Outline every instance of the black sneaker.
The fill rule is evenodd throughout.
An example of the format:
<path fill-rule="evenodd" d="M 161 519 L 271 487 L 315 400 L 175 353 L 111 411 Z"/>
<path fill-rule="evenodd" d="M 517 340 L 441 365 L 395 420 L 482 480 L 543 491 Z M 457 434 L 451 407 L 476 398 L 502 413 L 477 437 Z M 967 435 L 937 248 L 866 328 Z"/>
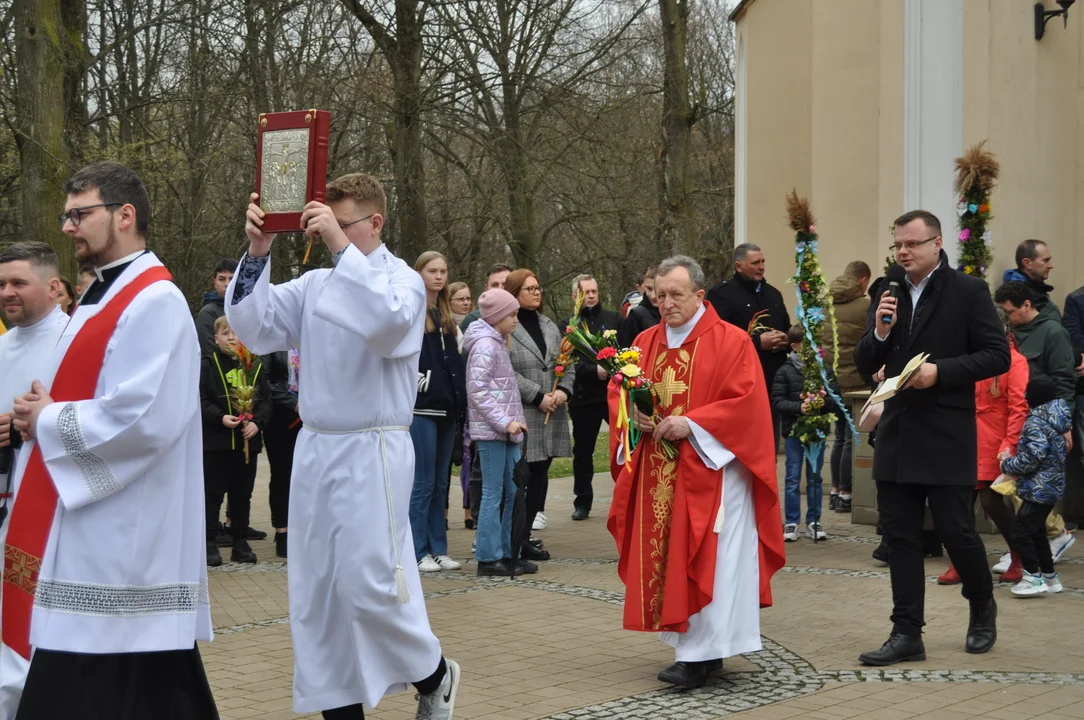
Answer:
<path fill-rule="evenodd" d="M 835 511 L 838 513 L 850 513 L 852 509 L 852 499 L 844 498 L 840 497 L 836 504 Z"/>
<path fill-rule="evenodd" d="M 527 543 L 522 547 L 521 556 L 524 559 L 537 562 L 542 562 L 550 560 L 550 555 L 549 551 L 542 549 L 537 549 L 534 545 Z"/>
<path fill-rule="evenodd" d="M 522 571 L 525 574 L 533 574 L 538 572 L 538 565 L 527 560 L 521 559 L 517 562 L 517 569 Z"/>
<path fill-rule="evenodd" d="M 246 527 L 243 538 L 246 540 L 264 540 L 268 537 L 268 533 L 263 531 L 257 530 L 251 527 Z"/>
<path fill-rule="evenodd" d="M 840 499 L 840 495 L 834 493 L 830 495 L 829 510 L 833 511 L 837 509 Z"/>
<path fill-rule="evenodd" d="M 242 539 L 238 539 L 232 544 L 231 559 L 232 562 L 245 563 L 257 563 L 257 558 L 246 540 Z"/>
<path fill-rule="evenodd" d="M 508 577 L 512 575 L 508 565 L 505 560 L 497 560 L 499 561 L 478 562 L 477 576 Z M 515 570 L 515 575 L 519 575 L 523 574 L 523 570 L 518 567 Z"/>
<path fill-rule="evenodd" d="M 215 537 L 214 544 L 218 547 L 231 547 L 233 544 L 233 537 L 225 530 L 220 528 Z"/>
<path fill-rule="evenodd" d="M 287 532 L 282 532 L 275 535 L 276 556 L 282 558 L 287 558 Z"/>
<path fill-rule="evenodd" d="M 208 567 L 217 567 L 221 566 L 223 561 L 219 550 L 216 544 L 210 541 L 207 545 L 207 563 Z"/>

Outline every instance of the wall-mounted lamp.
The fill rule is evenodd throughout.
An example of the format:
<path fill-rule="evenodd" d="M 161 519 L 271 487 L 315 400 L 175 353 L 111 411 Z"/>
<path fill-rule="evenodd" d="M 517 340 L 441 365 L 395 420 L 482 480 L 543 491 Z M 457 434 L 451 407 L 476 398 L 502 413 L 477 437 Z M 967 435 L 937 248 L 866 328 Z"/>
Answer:
<path fill-rule="evenodd" d="M 1069 7 L 1073 5 L 1076 0 L 1057 0 L 1057 4 L 1062 8 L 1058 10 L 1046 11 L 1042 2 L 1037 2 L 1034 7 L 1035 27 L 1035 40 L 1041 40 L 1044 35 L 1045 24 L 1052 18 L 1059 16 L 1063 16 L 1064 26 L 1067 27 Z"/>

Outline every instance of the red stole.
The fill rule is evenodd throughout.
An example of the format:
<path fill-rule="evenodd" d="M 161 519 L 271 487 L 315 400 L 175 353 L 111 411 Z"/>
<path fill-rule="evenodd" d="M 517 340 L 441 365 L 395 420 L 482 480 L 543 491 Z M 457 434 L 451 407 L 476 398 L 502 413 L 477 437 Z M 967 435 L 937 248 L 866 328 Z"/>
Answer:
<path fill-rule="evenodd" d="M 30 659 L 30 624 L 37 581 L 55 513 L 58 495 L 42 456 L 40 445 L 34 444 L 12 512 L 5 547 L 2 606 L 3 642 L 24 658 Z M 124 287 L 78 331 L 60 364 L 50 394 L 55 402 L 71 402 L 92 399 L 95 394 L 107 346 L 124 311 L 142 290 L 157 281 L 169 281 L 173 278 L 165 267 L 157 266 L 145 271 Z"/>
<path fill-rule="evenodd" d="M 629 463 L 618 472 L 608 524 L 620 552 L 618 571 L 626 587 L 624 628 L 645 631 L 686 631 L 689 617 L 703 609 L 712 599 L 718 546 L 713 528 L 720 504 L 720 472 L 709 470 L 687 440 L 678 443 L 679 458 L 668 462 L 649 435 L 644 436 Z M 761 607 L 771 606 L 770 579 L 784 563 L 784 556 L 769 399 L 759 360 L 747 333 L 725 324 L 710 306 L 680 348 L 667 350 L 664 324 L 643 332 L 634 343 L 644 351 L 641 365 L 654 383 L 664 414 L 686 415 L 723 444 L 749 469 L 754 479 L 753 496 L 759 539 L 760 589 Z"/>

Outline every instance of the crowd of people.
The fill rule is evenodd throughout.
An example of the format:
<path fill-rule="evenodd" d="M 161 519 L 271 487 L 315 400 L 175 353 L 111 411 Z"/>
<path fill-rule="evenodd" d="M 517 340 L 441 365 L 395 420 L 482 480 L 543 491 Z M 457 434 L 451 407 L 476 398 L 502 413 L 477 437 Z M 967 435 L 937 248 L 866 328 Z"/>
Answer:
<path fill-rule="evenodd" d="M 807 332 L 792 322 L 781 293 L 765 279 L 766 255 L 753 243 L 734 248 L 734 276 L 709 287 L 697 262 L 679 255 L 646 267 L 618 309 L 608 309 L 597 278 L 580 273 L 564 288 L 581 312 L 558 323 L 544 313 L 544 282 L 533 269 L 493 265 L 477 298 L 438 251 L 422 253 L 411 269 L 380 241 L 386 198 L 374 177 L 353 173 L 328 184 L 328 204 L 310 203 L 303 215 L 306 231 L 327 243 L 335 264 L 280 286 L 270 283 L 270 245 L 256 195 L 248 208 L 246 256 L 219 261 L 195 319 L 175 318 L 184 301 L 144 242 L 150 205 L 138 176 L 116 163 L 101 163 L 73 177 L 62 223 L 85 263 L 74 288 L 60 276 L 57 257 L 45 243 L 20 242 L 0 253 L 0 298 L 9 332 L 0 339 L 0 397 L 16 398 L 0 415 L 1 523 L 21 492 L 57 507 L 56 526 L 30 529 L 25 513 L 11 515 L 8 557 L 43 558 L 51 532 L 70 538 L 36 578 L 37 587 L 94 587 L 81 611 L 55 596 L 30 593 L 36 611 L 92 615 L 103 605 L 125 606 L 128 596 L 106 596 L 120 567 L 101 566 L 99 578 L 85 576 L 78 559 L 95 548 L 79 508 L 95 502 L 122 516 L 161 519 L 135 529 L 168 571 L 140 576 L 146 587 L 170 586 L 159 615 L 182 618 L 180 633 L 155 626 L 155 641 L 108 645 L 127 660 L 101 672 L 141 677 L 147 651 L 174 652 L 156 671 L 189 684 L 193 706 L 213 705 L 194 641 L 210 637 L 205 567 L 222 565 L 225 546 L 233 563 L 256 563 L 250 505 L 261 454 L 270 465 L 269 500 L 276 555 L 290 559 L 290 603 L 296 659 L 295 708 L 337 719 L 359 718 L 388 691 L 413 682 L 419 693 L 419 718 L 450 718 L 459 681 L 459 665 L 444 657 L 426 616 L 419 574 L 463 569 L 448 551 L 453 472 L 459 474 L 464 526 L 476 532 L 473 553 L 478 576 L 533 574 L 551 555 L 534 533 L 522 544 L 512 538 L 514 496 L 525 483 L 525 524 L 533 533 L 545 531 L 549 476 L 554 458 L 573 458 L 572 521 L 588 521 L 594 509 L 595 456 L 603 425 L 615 419 L 607 371 L 587 357 L 562 361 L 564 328 L 575 321 L 639 348 L 668 417 L 650 418 L 634 407 L 629 420 L 640 433 L 692 448 L 675 463 L 655 440 L 627 449 L 611 436 L 609 469 L 616 483 L 607 525 L 618 545 L 626 588 L 625 628 L 659 631 L 678 658 L 659 678 L 682 687 L 701 686 L 726 656 L 760 649 L 756 607 L 771 604 L 770 578 L 783 562 L 783 542 L 829 539 L 822 522 L 823 455 L 810 455 L 790 430 L 809 403 L 801 362 Z M 965 649 L 986 653 L 997 639 L 992 577 L 973 521 L 976 498 L 1011 550 L 993 569 L 1021 598 L 1062 591 L 1054 565 L 1075 540 L 1056 508 L 1064 496 L 1069 449 L 1084 442 L 1084 287 L 1069 294 L 1060 313 L 1046 282 L 1053 264 L 1048 244 L 1027 239 L 997 291 L 949 267 L 936 216 L 916 210 L 895 220 L 891 251 L 905 278 L 897 292 L 857 259 L 830 283 L 838 324 L 817 340 L 834 366 L 823 391 L 829 412 L 840 410 L 830 398 L 876 386 L 920 352 L 931 353 L 905 390 L 887 403 L 873 437 L 882 544 L 873 556 L 890 563 L 895 605 L 889 642 L 860 658 L 871 666 L 922 659 L 922 558 L 947 548 L 952 563 L 939 582 L 961 585 L 972 609 Z M 30 633 L 29 604 L 11 586 L 20 574 L 5 572 L 5 639 L 0 658 L 28 680 L 0 693 L 54 709 L 47 685 L 95 648 L 95 634 L 63 623 Z M 853 427 L 837 412 L 827 510 L 851 512 Z M 171 502 L 192 511 L 202 501 L 203 537 L 163 514 Z M 781 513 L 775 473 L 780 438 L 785 458 Z M 94 632 L 130 638 L 113 616 Z M 143 490 L 152 469 L 167 478 L 152 493 Z M 155 676 L 139 700 L 155 707 Z M 738 582 L 721 582 L 717 559 Z M 172 543 L 155 544 L 158 531 L 174 533 Z M 362 299 L 371 313 L 344 312 Z M 694 543 L 714 529 L 718 543 Z M 31 440 L 36 452 L 15 454 Z"/>

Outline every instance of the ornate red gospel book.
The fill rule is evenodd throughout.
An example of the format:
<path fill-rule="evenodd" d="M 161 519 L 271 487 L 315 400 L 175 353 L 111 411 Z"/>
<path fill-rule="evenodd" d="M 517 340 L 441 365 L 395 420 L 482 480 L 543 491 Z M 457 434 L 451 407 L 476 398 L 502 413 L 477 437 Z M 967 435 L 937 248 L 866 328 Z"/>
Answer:
<path fill-rule="evenodd" d="M 311 201 L 324 202 L 327 178 L 330 111 L 312 109 L 308 110 L 261 114 L 258 119 L 256 190 L 261 208 L 266 212 L 264 231 L 278 233 L 303 231 L 300 220 L 304 206 Z"/>

